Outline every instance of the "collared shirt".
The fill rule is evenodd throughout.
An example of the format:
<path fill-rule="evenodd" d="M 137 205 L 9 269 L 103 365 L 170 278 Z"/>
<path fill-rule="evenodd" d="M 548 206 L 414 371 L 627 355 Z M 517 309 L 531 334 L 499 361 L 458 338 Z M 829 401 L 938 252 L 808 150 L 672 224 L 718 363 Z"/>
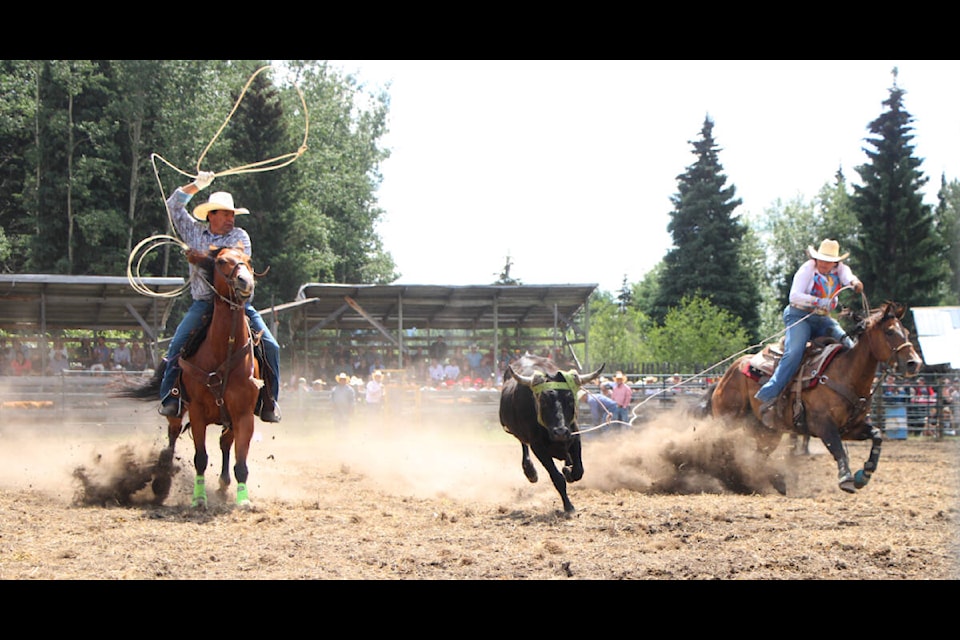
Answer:
<path fill-rule="evenodd" d="M 249 234 L 243 229 L 235 226 L 229 233 L 221 235 L 213 234 L 207 224 L 197 219 L 187 212 L 186 205 L 192 197 L 178 187 L 168 199 L 167 204 L 174 226 L 180 237 L 190 248 L 207 254 L 210 246 L 223 247 L 235 247 L 238 243 L 242 244 L 244 251 L 248 256 L 253 254 Z M 196 265 L 190 264 L 191 279 L 190 286 L 193 300 L 212 300 L 213 292 L 210 286 L 204 282 L 202 274 L 198 273 Z"/>
<path fill-rule="evenodd" d="M 847 286 L 857 280 L 849 266 L 838 261 L 826 276 L 817 272 L 815 259 L 809 259 L 799 267 L 793 279 L 788 302 L 801 308 L 808 308 L 815 307 L 819 298 L 830 297 L 841 286 Z"/>
<path fill-rule="evenodd" d="M 617 382 L 611 391 L 611 397 L 616 402 L 619 407 L 629 407 L 632 397 L 632 388 L 628 385 L 622 382 Z"/>

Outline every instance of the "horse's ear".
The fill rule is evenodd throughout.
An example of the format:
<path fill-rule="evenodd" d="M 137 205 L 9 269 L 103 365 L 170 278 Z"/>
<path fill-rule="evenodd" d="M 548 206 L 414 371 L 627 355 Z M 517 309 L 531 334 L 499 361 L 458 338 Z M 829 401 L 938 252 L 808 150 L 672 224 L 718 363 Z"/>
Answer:
<path fill-rule="evenodd" d="M 214 245 L 209 245 L 208 248 L 208 253 L 209 257 L 214 257 L 219 253 L 220 249 L 221 248 Z"/>

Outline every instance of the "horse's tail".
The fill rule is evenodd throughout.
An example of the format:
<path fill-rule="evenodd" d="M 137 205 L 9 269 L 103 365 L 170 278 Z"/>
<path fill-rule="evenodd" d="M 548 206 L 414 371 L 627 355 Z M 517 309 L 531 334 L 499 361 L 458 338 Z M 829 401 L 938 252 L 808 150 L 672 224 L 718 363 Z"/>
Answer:
<path fill-rule="evenodd" d="M 694 413 L 701 418 L 705 418 L 711 415 L 712 411 L 712 401 L 713 395 L 718 383 L 714 382 L 709 385 L 703 393 L 700 399 L 695 406 Z"/>
<path fill-rule="evenodd" d="M 167 363 L 166 359 L 162 359 L 150 380 L 145 383 L 135 386 L 130 386 L 116 392 L 113 396 L 120 398 L 130 398 L 142 400 L 158 400 L 162 381 Z"/>

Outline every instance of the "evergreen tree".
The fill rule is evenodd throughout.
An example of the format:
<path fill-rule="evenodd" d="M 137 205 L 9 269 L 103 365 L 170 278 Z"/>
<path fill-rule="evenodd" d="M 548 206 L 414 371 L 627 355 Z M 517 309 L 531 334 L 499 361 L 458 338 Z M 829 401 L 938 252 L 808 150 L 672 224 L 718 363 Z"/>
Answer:
<path fill-rule="evenodd" d="M 725 187 L 726 177 L 718 158 L 719 150 L 712 136 L 714 122 L 707 116 L 702 126 L 700 139 L 692 142 L 697 160 L 678 178 L 678 193 L 671 197 L 674 207 L 668 227 L 674 246 L 664 257 L 664 268 L 652 314 L 658 325 L 664 321 L 670 308 L 677 306 L 684 297 L 699 295 L 709 300 L 717 307 L 737 316 L 751 335 L 756 337 L 759 323 L 758 306 L 760 301 L 755 275 L 746 271 L 741 256 L 744 227 L 732 212 L 743 202 L 735 194 L 735 186 Z"/>
<path fill-rule="evenodd" d="M 871 301 L 893 300 L 913 306 L 937 305 L 940 286 L 946 275 L 942 244 L 935 232 L 932 207 L 923 203 L 921 190 L 928 180 L 920 171 L 921 160 L 913 155 L 911 116 L 903 107 L 904 91 L 896 85 L 897 69 L 893 68 L 894 81 L 888 97 L 883 103 L 888 109 L 869 125 L 869 132 L 874 135 L 866 140 L 874 149 L 865 149 L 869 162 L 856 168 L 863 185 L 855 185 L 851 205 L 861 226 L 859 240 L 850 246 L 851 259 Z M 906 322 L 912 324 L 912 316 Z"/>
<path fill-rule="evenodd" d="M 948 184 L 945 175 L 941 175 L 941 186 L 938 192 L 938 204 L 935 215 L 935 224 L 940 237 L 944 245 L 944 253 L 950 273 L 950 277 L 944 284 L 944 290 L 941 299 L 941 304 L 953 306 L 960 303 L 960 181 L 954 180 Z"/>

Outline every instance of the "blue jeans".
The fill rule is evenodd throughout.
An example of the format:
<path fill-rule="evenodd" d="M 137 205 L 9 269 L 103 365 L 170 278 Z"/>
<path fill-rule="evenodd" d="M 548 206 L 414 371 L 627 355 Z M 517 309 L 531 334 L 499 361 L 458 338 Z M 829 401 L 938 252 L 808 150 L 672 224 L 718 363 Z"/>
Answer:
<path fill-rule="evenodd" d="M 161 401 L 167 398 L 174 386 L 180 371 L 179 363 L 173 358 L 178 355 L 193 331 L 200 327 L 204 315 L 211 312 L 213 305 L 212 301 L 194 300 L 181 321 L 169 345 L 165 358 L 167 364 L 161 384 L 160 395 Z M 252 333 L 263 331 L 262 342 L 267 363 L 274 370 L 275 376 L 268 376 L 271 396 L 276 403 L 279 392 L 279 345 L 257 310 L 248 303 L 244 308 L 250 323 Z"/>
<path fill-rule="evenodd" d="M 783 321 L 787 328 L 784 344 L 784 352 L 771 377 L 758 391 L 755 397 L 763 402 L 776 398 L 796 374 L 803 358 L 807 342 L 815 337 L 828 336 L 844 342 L 848 348 L 853 345 L 837 321 L 828 315 L 815 315 L 788 305 L 783 312 Z"/>

